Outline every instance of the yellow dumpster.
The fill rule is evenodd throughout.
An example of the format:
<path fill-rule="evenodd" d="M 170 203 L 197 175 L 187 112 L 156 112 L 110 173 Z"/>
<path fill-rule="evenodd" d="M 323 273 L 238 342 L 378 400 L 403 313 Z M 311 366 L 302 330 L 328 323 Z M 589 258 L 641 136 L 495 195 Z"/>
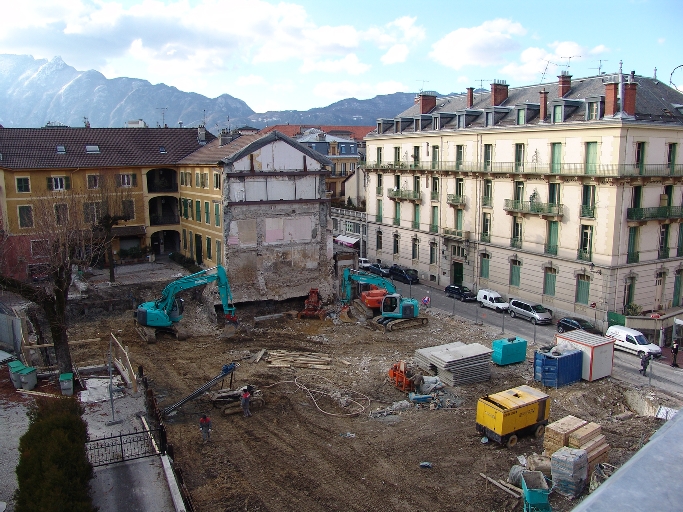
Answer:
<path fill-rule="evenodd" d="M 504 391 L 479 398 L 477 406 L 476 421 L 476 427 L 478 432 L 499 443 L 511 447 L 516 444 L 519 435 L 532 434 L 538 437 L 542 436 L 548 421 L 550 404 L 548 395 L 529 386 L 524 385 Z"/>

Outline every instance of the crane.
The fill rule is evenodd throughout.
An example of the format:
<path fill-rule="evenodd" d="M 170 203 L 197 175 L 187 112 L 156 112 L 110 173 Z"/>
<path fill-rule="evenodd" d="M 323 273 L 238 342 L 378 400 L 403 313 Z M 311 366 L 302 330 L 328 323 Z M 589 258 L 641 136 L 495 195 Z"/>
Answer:
<path fill-rule="evenodd" d="M 428 318 L 419 316 L 419 304 L 417 300 L 412 298 L 404 298 L 400 295 L 392 281 L 376 275 L 347 268 L 343 271 L 341 289 L 342 295 L 341 302 L 347 307 L 353 299 L 353 283 L 371 286 L 370 290 L 361 292 L 361 300 L 357 302 L 371 318 L 374 309 L 378 309 L 381 314 L 373 319 L 371 325 L 383 328 L 384 331 L 389 331 L 408 328 L 427 324 Z"/>
<path fill-rule="evenodd" d="M 238 323 L 230 287 L 224 267 L 220 265 L 186 276 L 182 277 L 168 284 L 163 290 L 160 298 L 156 300 L 139 304 L 134 312 L 134 317 L 137 324 L 145 328 L 143 336 L 148 342 L 156 341 L 156 331 L 171 332 L 179 339 L 185 339 L 184 335 L 179 332 L 175 325 L 182 319 L 184 310 L 184 300 L 175 296 L 181 291 L 216 282 L 220 296 L 225 320 L 233 330 Z M 225 334 L 230 334 L 227 330 Z"/>

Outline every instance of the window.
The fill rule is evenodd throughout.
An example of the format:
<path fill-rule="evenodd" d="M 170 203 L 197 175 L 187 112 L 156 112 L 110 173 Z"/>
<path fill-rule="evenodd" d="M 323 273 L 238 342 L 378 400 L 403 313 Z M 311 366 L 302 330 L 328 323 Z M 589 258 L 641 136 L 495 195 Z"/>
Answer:
<path fill-rule="evenodd" d="M 401 176 L 399 175 L 395 175 L 394 178 L 394 186 L 395 190 L 400 190 L 400 180 Z"/>
<path fill-rule="evenodd" d="M 55 221 L 56 225 L 61 226 L 65 225 L 68 220 L 68 209 L 67 204 L 64 203 L 54 204 L 55 216 Z"/>
<path fill-rule="evenodd" d="M 642 172 L 645 162 L 645 142 L 637 142 L 636 145 L 635 160 L 635 164 L 638 169 Z"/>
<path fill-rule="evenodd" d="M 381 231 L 377 231 L 376 236 L 376 247 L 377 251 L 381 251 L 382 249 L 382 233 Z"/>
<path fill-rule="evenodd" d="M 209 186 L 209 174 L 208 172 L 202 174 L 202 180 L 201 178 L 202 184 L 202 188 L 208 188 Z"/>
<path fill-rule="evenodd" d="M 494 113 L 492 112 L 487 112 L 485 115 L 485 124 L 488 128 L 488 126 L 493 126 L 494 124 Z"/>
<path fill-rule="evenodd" d="M 558 205 L 560 201 L 560 183 L 549 183 L 548 188 L 548 203 Z"/>
<path fill-rule="evenodd" d="M 376 150 L 376 155 L 377 165 L 380 165 L 382 162 L 382 149 L 381 147 L 377 147 Z"/>
<path fill-rule="evenodd" d="M 590 276 L 583 274 L 579 274 L 581 275 L 577 275 L 576 282 L 576 287 L 575 302 L 582 304 L 588 304 L 589 302 L 590 280 Z"/>
<path fill-rule="evenodd" d="M 437 264 L 438 251 L 438 247 L 436 242 L 430 242 L 430 252 L 429 261 L 430 265 L 434 265 Z"/>
<path fill-rule="evenodd" d="M 30 178 L 26 177 L 22 177 L 20 178 L 16 178 L 16 188 L 18 193 L 29 193 L 30 191 Z"/>
<path fill-rule="evenodd" d="M 432 184 L 431 189 L 432 194 L 438 194 L 439 190 L 439 178 L 436 177 L 432 177 L 431 184 Z M 432 198 L 434 199 L 433 195 Z"/>
<path fill-rule="evenodd" d="M 214 222 L 216 227 L 220 227 L 220 203 L 214 203 Z"/>
<path fill-rule="evenodd" d="M 414 176 L 413 179 L 413 189 L 415 192 L 419 192 L 420 188 L 420 177 L 418 176 Z"/>
<path fill-rule="evenodd" d="M 514 184 L 514 200 L 517 201 L 523 201 L 524 197 L 524 182 L 522 181 L 515 181 Z"/>
<path fill-rule="evenodd" d="M 595 192 L 596 188 L 595 185 L 582 185 L 582 194 L 581 217 L 591 218 L 595 218 Z"/>
<path fill-rule="evenodd" d="M 666 185 L 664 188 L 664 194 L 666 197 L 666 206 L 668 207 L 672 206 L 673 196 L 673 186 L 671 185 Z"/>
<path fill-rule="evenodd" d="M 466 118 L 465 115 L 458 115 L 457 118 L 457 128 L 461 129 L 464 128 L 465 128 L 465 122 Z"/>
<path fill-rule="evenodd" d="M 19 228 L 30 228 L 34 226 L 33 219 L 33 213 L 32 206 L 18 206 L 19 224 Z"/>
<path fill-rule="evenodd" d="M 562 143 L 551 143 L 551 173 L 560 173 L 562 166 Z"/>
<path fill-rule="evenodd" d="M 86 153 L 89 154 L 96 154 L 100 153 L 100 149 L 98 145 L 86 145 L 85 148 Z"/>
<path fill-rule="evenodd" d="M 563 121 L 562 105 L 555 105 L 553 108 L 553 123 L 559 123 Z"/>
<path fill-rule="evenodd" d="M 492 160 L 492 145 L 490 144 L 485 144 L 484 147 L 484 164 L 485 170 L 491 170 Z"/>
<path fill-rule="evenodd" d="M 438 206 L 432 206 L 431 211 L 431 219 L 430 232 L 438 232 L 439 220 Z"/>
<path fill-rule="evenodd" d="M 665 259 L 669 257 L 669 244 L 670 224 L 664 224 L 660 226 L 659 243 L 659 250 L 658 259 Z"/>
<path fill-rule="evenodd" d="M 641 208 L 642 190 L 642 186 L 634 186 L 632 189 L 632 194 L 631 207 L 634 208 Z"/>
<path fill-rule="evenodd" d="M 135 215 L 134 200 L 123 200 L 122 203 L 122 207 L 123 213 L 127 218 L 127 220 L 131 220 L 135 219 Z"/>
<path fill-rule="evenodd" d="M 455 195 L 458 196 L 462 197 L 464 194 L 464 179 L 462 178 L 456 178 L 455 183 Z"/>
<path fill-rule="evenodd" d="M 162 154 L 166 154 L 167 152 L 164 146 L 159 146 L 159 153 Z"/>
<path fill-rule="evenodd" d="M 489 213 L 483 213 L 482 216 L 482 233 L 487 236 L 490 235 L 491 223 L 491 214 Z"/>
<path fill-rule="evenodd" d="M 400 225 L 401 212 L 400 208 L 401 204 L 397 202 L 395 203 L 395 207 L 394 224 L 396 225 Z"/>
<path fill-rule="evenodd" d="M 559 221 L 547 221 L 547 229 L 545 254 L 557 255 L 558 245 L 558 231 Z"/>
<path fill-rule="evenodd" d="M 639 243 L 639 226 L 632 226 L 627 229 L 629 229 L 627 255 L 627 263 L 637 263 L 639 259 L 638 251 Z"/>
<path fill-rule="evenodd" d="M 201 173 L 197 172 L 196 174 L 195 172 L 195 186 L 196 188 L 200 188 L 201 184 Z"/>
<path fill-rule="evenodd" d="M 511 245 L 512 247 L 521 248 L 522 238 L 522 217 L 513 217 L 512 232 L 512 238 Z"/>
<path fill-rule="evenodd" d="M 524 109 L 518 109 L 517 112 L 517 125 L 521 125 L 525 124 L 525 113 L 526 113 Z"/>
<path fill-rule="evenodd" d="M 578 259 L 586 261 L 590 261 L 592 253 L 592 235 L 593 227 L 589 225 L 581 225 L 580 230 L 580 238 L 579 257 Z"/>
<path fill-rule="evenodd" d="M 521 265 L 521 261 L 514 259 L 510 261 L 510 266 L 509 285 L 511 286 L 520 287 Z"/>
<path fill-rule="evenodd" d="M 378 189 L 381 189 L 383 186 L 383 176 L 382 174 L 378 174 L 377 177 L 377 185 Z"/>
<path fill-rule="evenodd" d="M 346 154 L 347 150 L 346 152 L 347 148 L 346 145 L 342 145 L 344 144 L 340 145 L 341 153 L 342 154 Z"/>
<path fill-rule="evenodd" d="M 464 146 L 462 145 L 456 145 L 456 170 L 460 169 L 463 163 L 464 159 Z"/>
<path fill-rule="evenodd" d="M 189 230 L 189 256 L 190 258 L 194 258 L 194 239 L 193 232 Z"/>
<path fill-rule="evenodd" d="M 185 172 L 181 172 L 179 173 L 180 177 L 180 184 L 181 186 L 185 186 L 186 184 L 185 175 L 186 177 Z"/>
<path fill-rule="evenodd" d="M 187 250 L 187 233 L 186 229 L 183 229 L 182 232 L 182 244 L 183 250 Z"/>
<path fill-rule="evenodd" d="M 217 190 L 221 189 L 221 174 L 218 172 L 214 172 L 213 175 L 213 187 L 216 191 Z"/>
<path fill-rule="evenodd" d="M 524 164 L 524 156 L 525 150 L 524 144 L 515 144 L 515 170 L 518 171 L 523 170 Z"/>
<path fill-rule="evenodd" d="M 398 146 L 397 146 L 393 148 L 393 152 L 394 156 L 393 159 L 395 164 L 399 164 L 401 159 L 400 150 L 402 149 Z"/>
<path fill-rule="evenodd" d="M 210 224 L 210 203 L 207 201 L 205 201 L 204 204 L 204 212 L 205 222 L 206 224 Z"/>
<path fill-rule="evenodd" d="M 212 258 L 212 252 L 213 246 L 211 238 L 207 236 L 206 239 L 206 255 L 207 259 L 211 260 Z"/>
<path fill-rule="evenodd" d="M 418 166 L 420 162 L 420 146 L 414 146 L 413 149 L 413 154 L 412 156 L 413 160 L 413 164 L 414 166 Z"/>
<path fill-rule="evenodd" d="M 587 120 L 597 120 L 598 118 L 598 102 L 588 102 L 587 107 Z"/>
<path fill-rule="evenodd" d="M 671 173 L 673 173 L 675 168 L 676 162 L 676 157 L 677 143 L 669 143 L 667 147 L 667 165 Z"/>
<path fill-rule="evenodd" d="M 394 234 L 393 237 L 393 254 L 395 255 L 399 254 L 399 239 L 400 239 L 398 234 Z"/>
<path fill-rule="evenodd" d="M 56 153 L 59 154 L 66 154 L 66 149 L 65 145 L 57 145 L 56 148 Z"/>
<path fill-rule="evenodd" d="M 585 142 L 585 168 L 586 174 L 595 174 L 597 169 L 597 142 Z"/>
<path fill-rule="evenodd" d="M 334 218 L 332 219 L 333 223 L 333 230 L 336 231 L 338 230 L 338 219 Z"/>
<path fill-rule="evenodd" d="M 196 222 L 201 222 L 201 201 L 197 200 L 195 202 L 195 215 L 194 220 L 198 221 Z"/>
<path fill-rule="evenodd" d="M 87 202 L 83 204 L 84 220 L 87 223 L 95 223 L 100 220 L 101 216 L 101 202 Z"/>
<path fill-rule="evenodd" d="M 87 188 L 90 189 L 98 189 L 100 186 L 100 176 L 98 175 L 87 175 Z"/>
<path fill-rule="evenodd" d="M 439 146 L 432 146 L 432 164 L 431 168 L 433 169 L 437 169 L 438 168 L 439 156 Z"/>
<path fill-rule="evenodd" d="M 492 206 L 492 180 L 485 180 L 484 183 L 484 206 Z"/>
<path fill-rule="evenodd" d="M 546 267 L 544 271 L 544 282 L 543 293 L 544 295 L 553 296 L 555 295 L 555 289 L 557 270 L 551 267 Z"/>
<path fill-rule="evenodd" d="M 117 187 L 137 187 L 137 174 L 118 174 L 117 177 Z"/>
<path fill-rule="evenodd" d="M 634 303 L 636 281 L 635 277 L 628 277 L 626 280 L 626 287 L 624 301 L 625 306 Z"/>
<path fill-rule="evenodd" d="M 480 277 L 484 279 L 489 279 L 489 271 L 490 255 L 486 253 L 482 253 L 480 259 Z"/>
<path fill-rule="evenodd" d="M 378 222 L 382 222 L 383 220 L 383 207 L 382 200 L 378 198 L 377 202 L 377 206 L 376 221 Z"/>
<path fill-rule="evenodd" d="M 181 199 L 182 205 L 182 217 L 186 219 L 188 219 L 188 199 L 184 198 Z"/>
<path fill-rule="evenodd" d="M 412 259 L 415 260 L 419 259 L 419 239 L 417 238 L 413 238 L 412 241 Z"/>
<path fill-rule="evenodd" d="M 439 119 L 438 117 L 434 117 L 433 120 L 433 130 L 439 130 Z"/>
<path fill-rule="evenodd" d="M 216 262 L 217 266 L 222 264 L 222 260 L 221 243 L 218 239 L 215 243 L 216 249 Z"/>
<path fill-rule="evenodd" d="M 463 219 L 464 213 L 462 209 L 458 209 L 455 213 L 455 224 L 456 230 L 461 231 L 462 231 L 463 227 Z"/>
<path fill-rule="evenodd" d="M 70 189 L 70 177 L 47 177 L 47 186 L 48 190 L 55 191 L 61 191 Z"/>

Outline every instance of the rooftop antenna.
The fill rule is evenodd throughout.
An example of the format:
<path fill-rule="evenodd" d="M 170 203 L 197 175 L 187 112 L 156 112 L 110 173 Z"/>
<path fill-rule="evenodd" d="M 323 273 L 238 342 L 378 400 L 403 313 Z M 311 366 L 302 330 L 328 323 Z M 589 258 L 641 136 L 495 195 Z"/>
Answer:
<path fill-rule="evenodd" d="M 597 68 L 593 67 L 588 69 L 597 69 L 598 71 L 598 75 L 601 75 L 602 73 L 601 71 L 603 66 L 602 63 L 609 61 L 606 59 L 599 59 L 599 65 Z M 656 72 L 655 73 L 656 75 Z"/>
<path fill-rule="evenodd" d="M 557 64 L 548 60 L 543 60 L 547 63 L 546 64 L 545 68 L 542 74 L 541 83 L 543 83 L 548 70 L 549 65 L 552 64 L 556 66 L 561 66 Z"/>
<path fill-rule="evenodd" d="M 416 80 L 417 82 L 421 82 L 422 85 L 419 91 L 421 94 L 424 90 L 424 85 L 425 83 L 429 83 L 429 80 Z"/>
<path fill-rule="evenodd" d="M 567 62 L 566 67 L 568 71 L 570 67 L 571 58 L 581 58 L 581 56 L 579 55 L 577 56 L 559 57 L 561 59 L 567 59 Z"/>
<path fill-rule="evenodd" d="M 167 107 L 158 107 L 155 109 L 160 110 L 161 110 L 162 116 L 162 127 L 165 127 L 165 111 L 169 108 Z"/>
<path fill-rule="evenodd" d="M 203 125 L 206 126 L 206 111 L 204 108 L 203 113 Z"/>
<path fill-rule="evenodd" d="M 672 80 L 673 75 L 676 70 L 683 67 L 683 64 L 675 67 L 672 71 L 670 75 L 670 85 L 677 90 L 679 90 Z"/>

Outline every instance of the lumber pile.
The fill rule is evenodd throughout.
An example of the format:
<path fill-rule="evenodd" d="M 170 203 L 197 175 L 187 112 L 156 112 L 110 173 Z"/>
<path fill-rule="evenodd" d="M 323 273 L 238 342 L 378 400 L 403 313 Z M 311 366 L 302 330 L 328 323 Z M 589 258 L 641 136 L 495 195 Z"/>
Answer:
<path fill-rule="evenodd" d="M 482 345 L 474 343 L 466 344 L 459 342 L 420 349 L 416 350 L 414 358 L 418 366 L 424 370 L 436 373 L 443 382 L 451 386 L 480 382 L 490 379 L 490 355 L 492 350 Z"/>
<path fill-rule="evenodd" d="M 589 423 L 573 416 L 567 416 L 556 422 L 549 424 L 546 428 L 544 439 L 544 453 L 549 456 L 556 452 L 563 447 L 584 450 L 587 454 L 588 474 L 590 475 L 597 464 L 607 462 L 609 457 L 609 446 L 604 435 L 601 434 L 601 425 L 591 422 Z"/>
<path fill-rule="evenodd" d="M 331 369 L 332 358 L 329 355 L 320 353 L 298 352 L 279 350 L 270 350 L 265 358 L 271 367 L 275 367 L 288 368 L 290 367 L 316 369 Z"/>
<path fill-rule="evenodd" d="M 585 425 L 588 422 L 573 416 L 569 415 L 546 426 L 544 438 L 544 454 L 550 456 L 559 449 L 568 445 L 569 435 Z"/>

